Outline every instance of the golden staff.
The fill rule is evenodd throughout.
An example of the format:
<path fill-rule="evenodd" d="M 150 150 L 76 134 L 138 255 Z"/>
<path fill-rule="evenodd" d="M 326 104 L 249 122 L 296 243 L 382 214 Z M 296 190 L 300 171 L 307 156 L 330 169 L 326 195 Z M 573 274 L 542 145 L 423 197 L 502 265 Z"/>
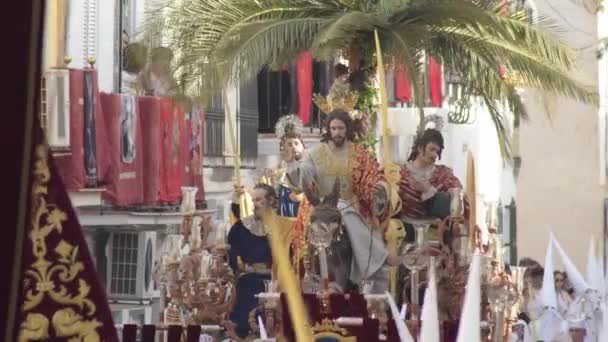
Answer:
<path fill-rule="evenodd" d="M 465 193 L 469 202 L 469 236 L 472 242 L 475 236 L 476 230 L 476 190 L 475 171 L 475 167 L 474 158 L 472 153 L 469 149 L 467 156 L 467 166 L 466 189 Z"/>
<path fill-rule="evenodd" d="M 277 221 L 276 215 L 272 209 L 267 209 L 263 215 L 264 224 L 269 228 L 269 233 L 273 264 L 276 266 L 278 279 L 280 287 L 283 288 L 287 296 L 288 308 L 295 333 L 296 341 L 301 342 L 306 342 L 313 341 L 312 334 L 303 299 L 298 285 L 298 281 L 291 266 L 289 255 L 285 244 L 283 244 L 279 233 L 279 229 L 289 229 L 286 227 L 280 227 Z"/>
<path fill-rule="evenodd" d="M 400 178 L 400 167 L 391 161 L 389 151 L 389 140 L 390 130 L 388 127 L 388 98 L 386 90 L 385 77 L 381 48 L 377 30 L 374 31 L 377 60 L 377 76 L 379 81 L 380 107 L 382 118 L 383 160 L 383 165 L 386 179 L 389 185 L 388 194 L 390 201 L 389 216 L 384 224 L 385 232 L 385 239 L 387 242 L 387 250 L 393 255 L 397 254 L 399 246 L 399 241 L 405 237 L 405 230 L 403 224 L 400 220 L 391 218 L 399 213 L 401 206 L 401 200 L 397 191 Z M 390 290 L 392 295 L 396 298 L 397 286 L 397 267 L 391 267 L 389 271 L 390 277 Z"/>
<path fill-rule="evenodd" d="M 234 159 L 234 163 L 235 181 L 238 188 L 240 188 L 242 180 L 241 181 L 240 168 L 241 163 L 240 156 L 240 144 L 237 143 L 237 139 L 235 134 L 234 125 L 228 102 L 228 98 L 225 89 L 223 93 L 225 113 L 227 117 L 230 140 L 233 152 L 232 155 Z M 248 192 L 244 192 L 240 197 L 240 201 L 239 205 L 241 218 L 253 215 L 253 208 L 251 196 Z"/>

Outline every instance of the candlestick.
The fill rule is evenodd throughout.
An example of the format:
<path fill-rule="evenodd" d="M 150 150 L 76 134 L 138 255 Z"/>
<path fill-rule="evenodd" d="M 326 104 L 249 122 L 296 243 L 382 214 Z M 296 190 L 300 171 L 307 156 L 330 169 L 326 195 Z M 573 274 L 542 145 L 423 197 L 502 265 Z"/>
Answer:
<path fill-rule="evenodd" d="M 201 247 L 201 232 L 200 234 L 201 229 L 200 224 L 202 219 L 199 217 L 194 217 L 192 221 L 190 238 L 190 242 L 192 249 L 197 249 Z"/>
<path fill-rule="evenodd" d="M 211 264 L 212 258 L 212 256 L 207 252 L 205 250 L 201 256 L 200 269 L 200 276 L 203 280 L 204 279 L 208 278 L 208 272 Z"/>
<path fill-rule="evenodd" d="M 325 280 L 329 279 L 328 273 L 328 269 L 326 252 L 324 248 L 319 248 L 318 253 L 319 251 L 320 266 L 321 276 L 323 280 Z"/>

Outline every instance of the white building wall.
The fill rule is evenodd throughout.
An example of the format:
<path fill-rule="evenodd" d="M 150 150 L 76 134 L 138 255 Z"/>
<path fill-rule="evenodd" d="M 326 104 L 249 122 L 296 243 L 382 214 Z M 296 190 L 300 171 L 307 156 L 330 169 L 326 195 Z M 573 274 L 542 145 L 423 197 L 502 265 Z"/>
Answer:
<path fill-rule="evenodd" d="M 517 181 L 518 239 L 519 258 L 526 256 L 543 261 L 544 248 L 548 241 L 548 230 L 554 231 L 566 250 L 580 269 L 585 264 L 589 235 L 602 236 L 602 223 L 604 190 L 598 180 L 599 166 L 598 110 L 596 106 L 583 104 L 574 100 L 542 95 L 535 91 L 527 90 L 523 98 L 531 118 L 528 122 L 522 122 L 520 136 L 520 148 L 522 160 L 520 175 Z M 536 4 L 539 14 L 552 20 L 562 28 L 556 35 L 575 49 L 579 68 L 575 75 L 579 80 L 592 87 L 597 87 L 598 64 L 596 57 L 597 21 L 595 15 L 576 2 L 564 0 L 536 0 Z"/>

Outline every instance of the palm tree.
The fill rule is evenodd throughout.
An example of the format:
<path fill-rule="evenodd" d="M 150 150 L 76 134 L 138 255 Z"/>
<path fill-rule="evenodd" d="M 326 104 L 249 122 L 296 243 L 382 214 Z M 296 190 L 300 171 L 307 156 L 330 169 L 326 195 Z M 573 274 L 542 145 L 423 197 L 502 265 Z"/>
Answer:
<path fill-rule="evenodd" d="M 310 49 L 316 59 L 328 59 L 340 54 L 352 60 L 373 61 L 374 30 L 378 31 L 385 59 L 406 66 L 415 94 L 421 94 L 419 78 L 422 56 L 429 54 L 460 75 L 466 89 L 483 100 L 494 122 L 504 156 L 509 154 L 505 116 L 507 111 L 524 120 L 528 115 L 513 83 L 504 78 L 501 70 L 508 70 L 519 85 L 539 89 L 550 93 L 564 95 L 589 103 L 596 102 L 596 93 L 569 76 L 574 67 L 572 51 L 536 26 L 531 25 L 525 13 L 512 10 L 510 5 L 504 1 L 480 0 L 166 0 L 162 7 L 150 13 L 146 29 L 148 33 L 161 32 L 177 56 L 176 64 L 182 91 L 193 97 L 202 96 L 205 90 L 213 89 L 239 79 L 253 77 L 266 65 L 276 65 L 292 59 L 303 49 Z M 422 96 L 416 96 L 414 102 L 422 108 Z"/>

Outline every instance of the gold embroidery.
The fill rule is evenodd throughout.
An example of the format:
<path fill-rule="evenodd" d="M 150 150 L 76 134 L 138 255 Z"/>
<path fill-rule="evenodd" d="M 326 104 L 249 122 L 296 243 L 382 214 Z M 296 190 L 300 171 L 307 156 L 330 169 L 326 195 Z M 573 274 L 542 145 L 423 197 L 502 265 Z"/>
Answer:
<path fill-rule="evenodd" d="M 341 185 L 341 199 L 352 199 L 353 195 L 352 190 L 353 172 L 358 166 L 356 158 L 356 149 L 354 145 L 347 146 L 347 150 L 345 156 L 341 158 L 336 155 L 330 148 L 328 144 L 322 143 L 311 152 L 311 156 L 316 165 L 324 172 L 324 177 L 339 178 Z"/>
<path fill-rule="evenodd" d="M 71 305 L 78 307 L 88 316 L 93 316 L 96 311 L 96 306 L 88 297 L 91 289 L 87 281 L 78 277 L 84 266 L 78 259 L 79 248 L 62 239 L 54 246 L 48 246 L 47 237 L 53 233 L 62 234 L 63 228 L 63 222 L 67 221 L 67 214 L 52 203 L 47 203 L 48 185 L 51 176 L 47 158 L 48 151 L 45 145 L 39 145 L 36 149 L 34 172 L 34 179 L 32 187 L 32 209 L 29 237 L 32 243 L 32 250 L 35 260 L 25 272 L 24 283 L 25 296 L 22 310 L 27 313 L 26 319 L 20 326 L 19 341 L 41 340 L 49 337 L 49 319 L 40 313 L 30 312 L 37 308 L 46 298 L 64 307 L 55 311 L 52 317 L 53 328 L 57 337 L 68 337 L 70 341 L 99 341 L 100 337 L 95 330 L 102 325 L 97 319 L 86 320 L 71 308 L 64 306 Z M 77 289 L 73 290 L 77 278 Z"/>
<path fill-rule="evenodd" d="M 48 329 L 49 331 L 49 322 L 47 318 L 43 315 L 38 313 L 29 313 L 27 316 L 25 321 L 21 324 L 19 338 L 18 337 L 19 342 L 24 341 L 40 340 L 47 339 L 49 336 Z"/>

